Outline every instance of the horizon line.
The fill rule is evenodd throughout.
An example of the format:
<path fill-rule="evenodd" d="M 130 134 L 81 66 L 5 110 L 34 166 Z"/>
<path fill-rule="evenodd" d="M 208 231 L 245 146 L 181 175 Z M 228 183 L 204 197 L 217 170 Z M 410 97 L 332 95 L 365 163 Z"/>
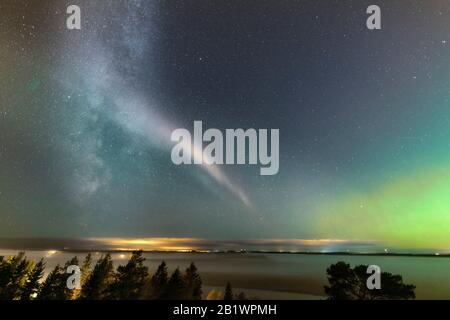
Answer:
<path fill-rule="evenodd" d="M 146 252 L 224 252 L 228 251 L 233 252 L 245 251 L 250 252 L 297 253 L 312 253 L 325 254 L 330 253 L 391 255 L 396 254 L 423 255 L 442 255 L 450 254 L 450 249 L 422 248 L 411 248 L 395 246 L 388 246 L 379 241 L 371 241 L 340 239 L 282 239 L 278 238 L 233 240 L 219 240 L 190 237 L 82 237 L 75 238 L 48 237 L 0 237 L 0 248 L 6 250 L 28 250 L 37 251 L 41 250 L 68 251 L 119 251 L 128 252 L 138 250 Z"/>

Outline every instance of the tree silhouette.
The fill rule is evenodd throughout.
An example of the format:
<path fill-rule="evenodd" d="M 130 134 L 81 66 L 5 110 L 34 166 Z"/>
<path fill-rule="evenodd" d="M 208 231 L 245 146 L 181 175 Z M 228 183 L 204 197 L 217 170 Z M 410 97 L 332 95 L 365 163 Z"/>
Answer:
<path fill-rule="evenodd" d="M 49 274 L 42 285 L 38 295 L 38 299 L 43 300 L 62 300 L 66 298 L 62 292 L 61 294 L 60 288 L 61 274 L 63 270 L 58 264 Z"/>
<path fill-rule="evenodd" d="M 224 298 L 224 300 L 232 300 L 234 299 L 232 289 L 230 281 L 229 283 L 228 281 L 225 289 Z"/>
<path fill-rule="evenodd" d="M 79 262 L 76 256 L 63 265 L 57 264 L 51 271 L 42 283 L 41 282 L 45 269 L 45 263 L 43 258 L 37 262 L 27 260 L 24 252 L 20 252 L 17 256 L 7 257 L 0 256 L 0 299 L 9 300 L 29 300 L 33 299 L 46 300 L 66 300 L 73 299 L 90 300 L 113 299 L 121 300 L 134 299 L 177 299 L 200 300 L 202 296 L 202 280 L 194 263 L 190 264 L 183 275 L 177 267 L 168 280 L 167 266 L 164 261 L 159 265 L 154 275 L 149 277 L 148 268 L 144 265 L 145 259 L 141 251 L 134 251 L 126 265 L 118 267 L 115 273 L 110 254 L 102 255 L 91 269 L 92 259 L 91 254 L 87 254 L 80 269 L 81 273 L 80 278 L 81 289 L 69 289 L 67 282 L 71 274 L 67 273 L 68 267 L 72 265 L 78 266 Z"/>
<path fill-rule="evenodd" d="M 92 257 L 91 253 L 88 253 L 85 258 L 83 262 L 81 269 L 80 267 L 81 275 L 81 286 L 83 286 L 86 282 L 88 278 L 91 271 Z"/>
<path fill-rule="evenodd" d="M 70 260 L 66 262 L 64 266 L 62 267 L 58 264 L 50 273 L 47 277 L 42 286 L 38 295 L 38 299 L 43 300 L 67 300 L 73 298 L 74 291 L 68 288 L 67 284 L 67 280 L 70 274 L 66 273 L 67 269 L 70 265 L 78 265 L 78 259 L 79 258 L 75 257 Z"/>
<path fill-rule="evenodd" d="M 36 297 L 39 291 L 40 287 L 41 286 L 39 281 L 43 276 L 45 267 L 45 263 L 42 257 L 41 260 L 36 264 L 34 264 L 29 274 L 20 296 L 21 301 L 22 300 L 29 300 Z"/>
<path fill-rule="evenodd" d="M 158 267 L 156 272 L 146 284 L 145 292 L 143 298 L 146 299 L 159 299 L 165 290 L 168 282 L 168 277 L 167 266 L 164 260 Z"/>
<path fill-rule="evenodd" d="M 102 255 L 91 269 L 92 259 L 91 254 L 87 254 L 80 269 L 81 273 L 80 278 L 81 289 L 69 289 L 67 281 L 72 274 L 67 273 L 68 266 L 79 265 L 76 255 L 62 266 L 58 264 L 54 267 L 42 283 L 41 282 L 45 269 L 45 263 L 43 258 L 37 262 L 26 259 L 25 253 L 21 252 L 15 256 L 7 257 L 0 256 L 0 299 L 11 300 L 68 300 L 72 299 L 91 300 L 114 299 L 114 300 L 143 299 L 198 300 L 202 299 L 202 281 L 197 268 L 193 262 L 187 267 L 183 274 L 178 267 L 168 279 L 167 265 L 164 261 L 159 265 L 154 275 L 149 277 L 148 268 L 144 265 L 145 259 L 141 251 L 134 251 L 126 265 L 119 266 L 115 272 L 110 254 Z M 245 293 L 233 296 L 231 285 L 228 281 L 224 299 L 229 300 L 246 300 Z M 207 298 L 221 299 L 224 292 L 212 290 Z"/>
<path fill-rule="evenodd" d="M 194 263 L 192 262 L 188 268 L 186 269 L 185 276 L 184 278 L 186 287 L 185 291 L 185 299 L 192 300 L 201 300 L 202 294 L 202 281 L 199 274 L 198 275 L 197 269 Z"/>
<path fill-rule="evenodd" d="M 180 271 L 178 267 L 172 274 L 167 284 L 166 288 L 161 296 L 162 299 L 173 300 L 179 300 L 184 298 L 185 292 L 186 287 L 184 281 L 184 280 Z"/>
<path fill-rule="evenodd" d="M 26 286 L 29 275 L 34 266 L 33 262 L 26 260 L 24 252 L 21 252 L 17 255 L 6 259 L 2 258 L 0 264 L 0 300 L 10 300 L 19 299 L 22 293 Z"/>
<path fill-rule="evenodd" d="M 91 253 L 88 253 L 83 261 L 82 265 L 80 269 L 81 274 L 80 277 L 80 284 L 81 288 L 77 288 L 73 290 L 72 299 L 80 299 L 81 293 L 81 289 L 85 284 L 89 276 L 91 271 L 92 257 Z"/>
<path fill-rule="evenodd" d="M 330 266 L 327 271 L 329 286 L 325 286 L 325 292 L 330 300 L 372 300 L 395 299 L 414 299 L 415 295 L 414 290 L 416 286 L 404 284 L 401 276 L 385 272 L 382 272 L 380 276 L 381 282 L 381 289 L 368 289 L 366 281 L 369 275 L 366 273 L 368 266 L 360 265 L 353 268 L 344 262 L 339 262 Z"/>
<path fill-rule="evenodd" d="M 105 298 L 107 294 L 106 290 L 110 284 L 113 279 L 114 271 L 112 261 L 109 253 L 100 258 L 97 262 L 93 270 L 87 279 L 81 290 L 80 299 L 87 300 L 99 300 Z"/>
<path fill-rule="evenodd" d="M 141 295 L 142 290 L 144 286 L 146 278 L 148 275 L 148 268 L 142 264 L 146 260 L 142 256 L 142 251 L 134 251 L 128 263 L 124 266 L 119 266 L 114 276 L 114 279 L 108 289 L 108 294 L 107 298 L 112 299 L 129 300 L 138 299 Z"/>
<path fill-rule="evenodd" d="M 68 267 L 74 265 L 78 266 L 79 265 L 79 261 L 77 257 L 75 255 L 75 257 L 65 263 L 64 267 L 63 272 L 61 276 L 61 290 L 64 291 L 65 297 L 65 299 L 72 299 L 74 296 L 75 290 L 73 289 L 69 289 L 67 285 L 67 281 L 69 276 L 71 275 L 67 273 L 67 271 Z"/>

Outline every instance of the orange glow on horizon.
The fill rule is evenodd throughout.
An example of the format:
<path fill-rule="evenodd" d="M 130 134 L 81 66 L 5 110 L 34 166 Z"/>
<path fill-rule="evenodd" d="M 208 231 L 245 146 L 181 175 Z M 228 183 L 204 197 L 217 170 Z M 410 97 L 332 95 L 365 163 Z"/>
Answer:
<path fill-rule="evenodd" d="M 210 252 L 215 246 L 226 247 L 237 250 L 247 250 L 242 245 L 248 245 L 248 247 L 269 245 L 276 247 L 276 250 L 284 251 L 283 246 L 311 246 L 344 245 L 352 242 L 348 240 L 334 239 L 265 239 L 245 240 L 238 246 L 239 241 L 211 241 L 200 238 L 172 238 L 166 237 L 144 238 L 129 238 L 113 237 L 109 238 L 104 237 L 100 238 L 88 238 L 87 241 L 95 242 L 98 246 L 102 246 L 109 250 L 130 251 L 136 250 L 153 251 L 166 251 L 189 252 L 193 251 L 204 252 Z"/>

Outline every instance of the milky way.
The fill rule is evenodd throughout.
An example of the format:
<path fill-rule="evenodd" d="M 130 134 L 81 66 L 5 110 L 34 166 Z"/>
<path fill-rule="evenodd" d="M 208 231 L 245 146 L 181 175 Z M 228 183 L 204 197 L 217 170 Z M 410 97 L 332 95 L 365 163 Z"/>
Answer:
<path fill-rule="evenodd" d="M 153 146 L 166 147 L 171 144 L 170 138 L 171 132 L 178 127 L 160 114 L 164 108 L 163 103 L 152 101 L 152 87 L 139 90 L 132 87 L 133 81 L 140 76 L 139 65 L 146 63 L 146 59 L 151 59 L 152 52 L 151 41 L 153 37 L 151 20 L 147 18 L 148 6 L 139 1 L 133 3 L 129 3 L 118 10 L 115 4 L 98 4 L 94 7 L 86 9 L 101 13 L 94 16 L 96 22 L 108 20 L 108 33 L 113 38 L 102 39 L 102 33 L 106 25 L 97 22 L 87 27 L 88 31 L 82 35 L 81 39 L 72 38 L 64 45 L 68 50 L 60 64 L 79 58 L 74 70 L 72 65 L 56 76 L 66 86 L 65 91 L 75 90 L 79 92 L 79 96 L 86 95 L 85 106 L 78 106 L 77 109 L 86 108 L 78 115 L 83 118 L 77 123 L 82 127 L 75 135 L 86 135 L 81 147 L 83 153 L 80 158 L 83 167 L 77 183 L 82 197 L 93 194 L 110 180 L 111 170 L 104 168 L 108 164 L 97 155 L 103 146 L 103 142 L 99 136 L 100 132 L 96 127 L 100 117 L 122 128 L 124 134 L 129 134 L 132 140 L 135 134 L 141 136 L 149 145 L 140 145 L 144 148 Z M 218 166 L 205 166 L 203 167 L 216 181 L 238 197 L 247 206 L 253 206 L 247 196 L 236 183 L 235 185 Z M 79 77 L 80 86 L 73 87 L 71 79 Z M 153 77 L 151 66 L 145 71 L 144 77 Z M 86 126 L 88 121 L 92 121 L 92 127 Z M 194 149 L 194 158 L 200 151 Z"/>

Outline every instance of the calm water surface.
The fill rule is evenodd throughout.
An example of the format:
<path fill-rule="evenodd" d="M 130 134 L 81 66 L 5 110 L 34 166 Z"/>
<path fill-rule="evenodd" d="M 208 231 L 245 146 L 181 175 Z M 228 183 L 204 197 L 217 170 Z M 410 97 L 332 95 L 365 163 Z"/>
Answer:
<path fill-rule="evenodd" d="M 344 261 L 352 265 L 363 264 L 376 264 L 384 271 L 402 275 L 404 282 L 416 285 L 416 294 L 418 299 L 450 299 L 450 258 L 434 257 L 410 257 L 362 256 L 271 254 L 234 254 L 168 253 L 145 253 L 146 263 L 153 273 L 163 259 L 168 265 L 170 271 L 178 267 L 185 269 L 191 261 L 195 262 L 201 274 L 205 288 L 221 288 L 230 280 L 234 287 L 248 289 L 255 292 L 264 291 L 273 293 L 277 298 L 314 297 L 321 298 L 323 294 L 323 286 L 327 283 L 326 276 L 326 270 L 328 266 L 339 261 Z M 42 251 L 27 251 L 27 258 L 34 259 L 45 258 L 47 267 L 46 272 L 58 264 L 63 264 L 75 255 L 81 260 L 85 257 L 85 253 L 77 253 Z M 129 254 L 112 253 L 115 266 L 126 263 Z M 13 255 L 18 251 L 0 250 L 0 255 Z M 100 257 L 101 253 L 94 253 L 94 257 Z"/>

